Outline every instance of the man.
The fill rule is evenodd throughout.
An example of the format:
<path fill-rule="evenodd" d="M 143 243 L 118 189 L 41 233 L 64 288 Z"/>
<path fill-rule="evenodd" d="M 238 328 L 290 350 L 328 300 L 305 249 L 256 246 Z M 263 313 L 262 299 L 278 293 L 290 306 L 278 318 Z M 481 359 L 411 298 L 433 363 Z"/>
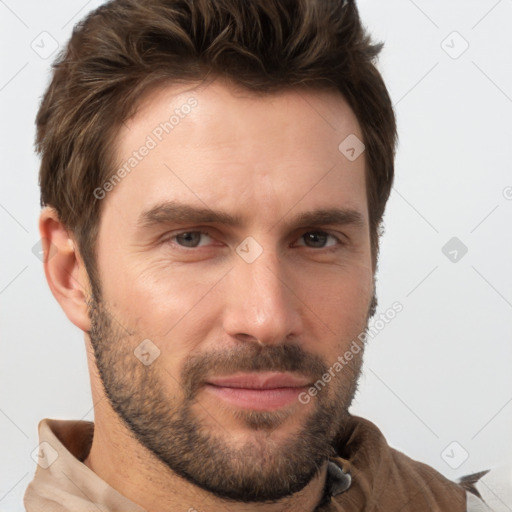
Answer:
<path fill-rule="evenodd" d="M 376 309 L 375 284 L 380 225 L 393 180 L 396 127 L 390 98 L 373 62 L 381 47 L 369 41 L 352 0 L 117 0 L 100 7 L 76 28 L 65 52 L 60 56 L 37 118 L 37 146 L 42 158 L 40 179 L 42 193 L 41 234 L 45 244 L 45 272 L 50 288 L 69 319 L 85 333 L 95 412 L 95 423 L 42 420 L 39 468 L 24 497 L 27 511 L 362 511 L 460 511 L 485 509 L 473 486 L 478 475 L 459 485 L 388 446 L 375 424 L 348 414 L 361 369 L 367 324 Z"/>

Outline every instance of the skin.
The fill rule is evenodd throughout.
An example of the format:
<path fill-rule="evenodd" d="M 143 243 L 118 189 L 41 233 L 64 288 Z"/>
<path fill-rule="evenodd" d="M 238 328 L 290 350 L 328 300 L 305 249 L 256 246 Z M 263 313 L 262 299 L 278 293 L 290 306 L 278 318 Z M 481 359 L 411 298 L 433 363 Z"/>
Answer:
<path fill-rule="evenodd" d="M 236 89 L 229 83 L 220 80 L 194 87 L 166 86 L 145 95 L 136 114 L 119 130 L 115 151 L 120 166 L 146 141 L 149 134 L 192 96 L 198 103 L 103 200 L 96 257 L 102 290 L 101 301 L 91 301 L 89 280 L 72 234 L 67 232 L 51 207 L 41 212 L 40 234 L 58 249 L 44 264 L 49 286 L 70 320 L 84 331 L 95 411 L 95 436 L 85 464 L 118 491 L 150 512 L 169 510 L 267 511 L 314 510 L 324 490 L 327 457 L 324 453 L 301 488 L 273 500 L 233 501 L 178 475 L 121 419 L 124 413 L 163 411 L 162 435 L 165 439 L 167 414 L 184 412 L 220 446 L 218 457 L 225 457 L 217 469 L 265 482 L 275 466 L 286 461 L 297 435 L 303 436 L 309 420 L 321 418 L 322 410 L 330 410 L 330 427 L 313 435 L 319 447 L 327 446 L 346 420 L 362 362 L 362 352 L 306 405 L 297 400 L 276 409 L 257 411 L 231 404 L 205 387 L 207 377 L 232 374 L 255 363 L 257 370 L 289 370 L 285 349 L 294 346 L 299 355 L 296 374 L 312 384 L 348 349 L 352 340 L 365 330 L 374 293 L 374 285 L 366 193 L 364 154 L 351 163 L 337 148 L 350 133 L 362 138 L 356 117 L 340 94 L 326 91 L 288 91 L 259 96 Z M 145 226 L 139 222 L 142 213 L 169 201 L 239 217 L 237 224 L 169 220 Z M 359 222 L 304 222 L 297 217 L 306 212 L 336 208 L 353 212 Z M 152 364 L 145 366 L 132 354 L 143 339 L 149 339 L 161 352 Z M 263 252 L 250 264 L 235 251 L 247 237 L 255 239 Z M 311 458 L 306 446 L 297 448 L 297 457 Z M 132 405 L 120 414 L 120 403 Z M 150 429 L 158 419 L 139 427 Z M 200 231 L 205 235 L 175 236 Z M 186 393 L 193 387 L 193 401 Z"/>

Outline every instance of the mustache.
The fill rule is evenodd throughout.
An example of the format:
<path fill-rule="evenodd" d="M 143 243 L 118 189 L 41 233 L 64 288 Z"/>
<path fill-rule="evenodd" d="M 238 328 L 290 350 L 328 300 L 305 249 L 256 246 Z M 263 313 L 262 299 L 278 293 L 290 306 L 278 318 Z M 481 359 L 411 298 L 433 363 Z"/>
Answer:
<path fill-rule="evenodd" d="M 248 343 L 229 350 L 215 351 L 200 355 L 193 356 L 187 359 L 181 371 L 181 380 L 186 399 L 193 399 L 201 387 L 206 383 L 207 379 L 216 376 L 229 375 L 238 372 L 272 371 L 297 373 L 307 377 L 314 381 L 318 380 L 329 369 L 319 356 L 307 353 L 297 344 L 285 344 L 265 346 L 255 343 Z"/>

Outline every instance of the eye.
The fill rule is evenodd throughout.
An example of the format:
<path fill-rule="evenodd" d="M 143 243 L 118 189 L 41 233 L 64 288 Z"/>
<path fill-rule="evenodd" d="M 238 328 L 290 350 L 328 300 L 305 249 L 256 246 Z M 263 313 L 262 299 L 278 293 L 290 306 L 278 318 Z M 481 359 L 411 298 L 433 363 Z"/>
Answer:
<path fill-rule="evenodd" d="M 331 247 L 337 245 L 341 243 L 339 239 L 333 235 L 330 234 L 323 231 L 310 231 L 302 235 L 300 239 L 303 240 L 306 246 L 312 248 L 322 248 Z"/>
<path fill-rule="evenodd" d="M 182 247 L 193 248 L 205 245 L 209 242 L 204 243 L 200 243 L 205 241 L 205 238 L 211 240 L 211 237 L 207 233 L 199 231 L 189 231 L 180 233 L 168 238 L 169 241 L 173 241 Z"/>

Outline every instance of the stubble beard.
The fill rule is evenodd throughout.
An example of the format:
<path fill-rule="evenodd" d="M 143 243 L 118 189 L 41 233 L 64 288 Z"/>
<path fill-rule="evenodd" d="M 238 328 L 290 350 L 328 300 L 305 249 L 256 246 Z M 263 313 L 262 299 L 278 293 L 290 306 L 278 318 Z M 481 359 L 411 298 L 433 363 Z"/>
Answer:
<path fill-rule="evenodd" d="M 304 352 L 298 344 L 263 346 L 247 343 L 234 350 L 197 355 L 186 359 L 178 380 L 182 387 L 173 397 L 161 382 L 168 375 L 157 361 L 146 367 L 134 356 L 134 335 L 127 335 L 114 325 L 108 312 L 99 300 L 92 299 L 89 303 L 91 326 L 89 336 L 104 389 L 113 409 L 138 441 L 151 452 L 169 469 L 191 483 L 223 499 L 241 502 L 274 502 L 300 491 L 317 475 L 329 456 L 335 455 L 333 442 L 350 416 L 348 410 L 356 392 L 364 349 L 312 399 L 311 410 L 300 427 L 287 437 L 279 436 L 279 428 L 289 417 L 286 411 L 229 410 L 230 416 L 252 432 L 244 444 L 234 443 L 229 430 L 217 421 L 209 422 L 213 427 L 200 420 L 209 412 L 196 400 L 206 375 L 243 371 L 288 371 L 310 376 L 312 382 L 318 382 L 329 368 L 319 357 Z"/>

